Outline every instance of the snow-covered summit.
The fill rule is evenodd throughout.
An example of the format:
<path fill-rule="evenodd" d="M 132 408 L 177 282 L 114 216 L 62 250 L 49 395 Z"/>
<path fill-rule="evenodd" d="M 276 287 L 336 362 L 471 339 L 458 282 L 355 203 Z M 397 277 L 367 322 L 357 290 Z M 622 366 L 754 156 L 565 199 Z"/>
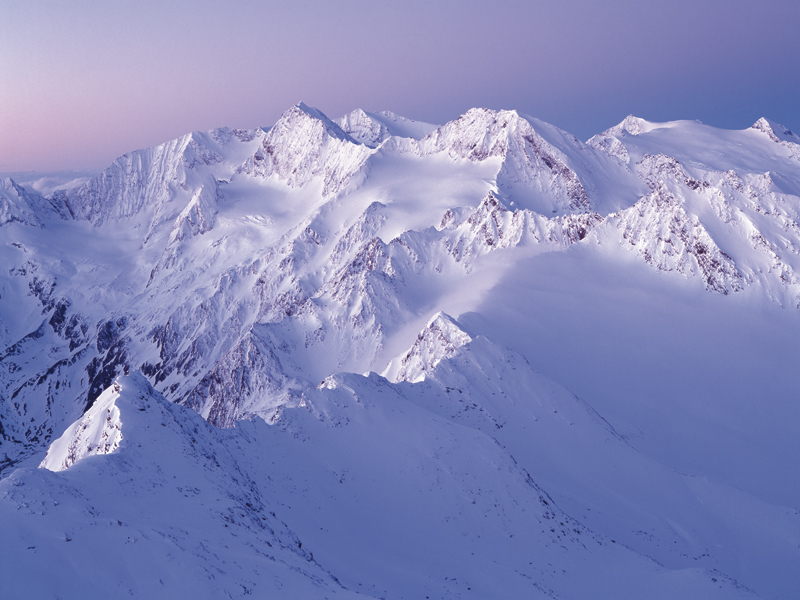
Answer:
<path fill-rule="evenodd" d="M 782 125 L 764 118 L 760 118 L 751 128 L 767 135 L 770 140 L 779 144 L 788 150 L 792 159 L 800 161 L 800 136 L 790 130 Z"/>
<path fill-rule="evenodd" d="M 587 141 L 587 145 L 597 148 L 626 164 L 631 163 L 626 147 L 620 140 L 630 136 L 638 136 L 662 129 L 667 129 L 681 126 L 681 121 L 659 123 L 647 121 L 633 115 L 629 115 L 618 124 L 594 136 Z"/>
<path fill-rule="evenodd" d="M 586 143 L 593 145 L 592 140 L 615 135 L 631 135 L 635 136 L 657 129 L 670 126 L 670 123 L 656 123 L 647 121 L 631 114 L 618 124 L 595 136 Z"/>
<path fill-rule="evenodd" d="M 47 454 L 39 467 L 54 471 L 64 471 L 83 458 L 88 456 L 109 454 L 118 448 L 123 438 L 120 410 L 116 402 L 122 392 L 122 384 L 116 380 L 113 385 L 105 390 L 90 409 L 77 421 L 70 426 L 48 449 Z M 126 381 L 126 385 L 141 388 L 150 386 L 139 374 Z"/>
<path fill-rule="evenodd" d="M 388 111 L 382 111 L 375 113 L 367 112 L 360 109 L 356 109 L 335 121 L 341 128 L 358 141 L 370 147 L 376 147 L 391 136 L 419 140 L 436 129 L 437 125 L 411 120 Z"/>
<path fill-rule="evenodd" d="M 37 213 L 41 213 L 47 210 L 47 204 L 40 196 L 30 193 L 9 177 L 0 177 L 0 227 L 9 223 L 15 222 L 35 227 L 41 227 L 41 221 Z"/>
<path fill-rule="evenodd" d="M 382 374 L 393 382 L 403 381 L 416 382 L 425 380 L 426 372 L 433 369 L 442 360 L 453 356 L 457 349 L 473 339 L 464 331 L 454 319 L 445 313 L 441 312 L 434 315 L 415 341 L 412 347 L 401 356 L 393 360 Z"/>
<path fill-rule="evenodd" d="M 265 136 L 257 151 L 241 166 L 241 171 L 249 175 L 264 178 L 275 176 L 292 187 L 303 187 L 315 179 L 322 179 L 322 196 L 334 195 L 343 189 L 363 166 L 370 153 L 370 149 L 356 141 L 339 126 L 318 110 L 309 107 L 301 102 L 287 110 Z"/>
<path fill-rule="evenodd" d="M 573 136 L 551 125 L 511 110 L 472 109 L 459 118 L 438 128 L 419 142 L 419 150 L 422 155 L 446 154 L 452 158 L 478 162 L 495 160 L 499 163 L 496 179 L 498 190 L 510 196 L 521 206 L 545 214 L 583 213 L 595 210 L 603 212 L 620 203 L 631 204 L 634 198 L 636 183 L 619 165 L 605 154 L 585 145 Z M 614 178 L 619 196 L 608 203 L 609 178 Z"/>
<path fill-rule="evenodd" d="M 766 134 L 774 141 L 779 142 L 788 142 L 796 144 L 800 144 L 800 136 L 799 136 L 784 126 L 780 124 L 762 117 L 753 124 L 751 128 Z"/>

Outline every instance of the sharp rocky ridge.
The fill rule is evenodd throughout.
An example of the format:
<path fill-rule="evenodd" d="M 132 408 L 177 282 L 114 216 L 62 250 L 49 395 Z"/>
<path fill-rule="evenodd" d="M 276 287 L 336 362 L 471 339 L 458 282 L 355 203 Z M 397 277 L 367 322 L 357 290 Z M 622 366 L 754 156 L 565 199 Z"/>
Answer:
<path fill-rule="evenodd" d="M 115 521 L 113 493 L 91 505 L 88 490 L 122 480 L 133 467 L 132 484 L 155 490 L 167 485 L 146 469 L 161 469 L 163 457 L 180 448 L 186 479 L 176 483 L 180 498 L 217 494 L 228 507 L 220 513 L 207 498 L 199 503 L 198 518 L 216 527 L 212 542 L 187 523 L 166 527 L 130 506 L 127 521 L 152 554 L 130 554 L 143 573 L 160 572 L 156 561 L 180 549 L 183 576 L 217 573 L 216 593 L 232 595 L 279 584 L 310 597 L 471 597 L 490 597 L 495 584 L 512 596 L 577 598 L 600 586 L 624 597 L 644 588 L 654 597 L 780 598 L 800 583 L 790 567 L 800 558 L 798 511 L 782 490 L 760 491 L 757 459 L 746 482 L 712 459 L 694 464 L 635 419 L 673 411 L 675 429 L 698 431 L 712 419 L 704 410 L 654 401 L 612 416 L 566 388 L 588 388 L 579 362 L 608 353 L 596 339 L 558 338 L 559 319 L 598 323 L 617 340 L 614 323 L 628 319 L 619 289 L 667 319 L 690 319 L 695 305 L 712 314 L 758 314 L 772 331 L 797 332 L 800 297 L 800 137 L 766 118 L 743 131 L 722 131 L 690 120 L 655 124 L 632 116 L 585 143 L 554 126 L 512 110 L 474 109 L 441 126 L 359 109 L 335 120 L 300 102 L 269 128 L 197 131 L 153 148 L 130 152 L 78 187 L 42 196 L 7 177 L 0 179 L 3 273 L 0 282 L 0 499 L 9 515 L 24 514 L 3 539 L 20 540 L 33 530 L 31 506 L 64 503 L 93 517 L 72 527 L 88 533 L 96 519 Z M 703 360 L 711 373 L 745 370 L 746 361 L 691 339 L 682 344 L 695 369 L 685 382 L 701 381 Z M 720 420 L 720 449 L 752 437 L 750 409 L 744 403 Z M 43 539 L 12 567 L 27 574 L 62 552 Z M 216 544 L 225 545 L 229 565 L 241 551 L 268 558 L 270 568 L 246 564 L 209 570 Z M 758 424 L 784 431 L 798 414 L 775 397 Z M 398 510 L 397 527 L 378 525 L 389 513 L 375 507 L 356 517 L 358 499 Z M 111 562 L 103 583 L 144 593 Z M 428 553 L 412 556 L 427 527 L 441 536 Z M 52 509 L 46 527 L 68 529 L 69 510 Z M 394 543 L 357 567 L 379 542 L 370 526 Z M 652 339 L 670 337 L 671 323 L 652 321 Z M 104 528 L 95 543 L 114 546 L 124 538 Z M 672 373 L 667 349 L 653 359 L 660 373 Z M 387 501 L 402 488 L 415 491 L 403 507 Z M 798 446 L 775 435 L 789 465 Z M 559 350 L 563 367 L 542 359 L 553 342 Z M 605 408 L 625 386 L 596 393 Z M 622 379 L 639 377 L 632 363 L 617 365 Z M 372 454 L 395 470 L 395 478 L 381 475 Z M 434 507 L 420 525 L 410 526 L 427 501 Z M 404 582 L 388 564 L 420 573 Z M 773 348 L 778 366 L 797 352 Z M 167 597 L 175 591 L 166 585 L 146 592 Z M 747 379 L 756 391 L 766 373 Z M 776 367 L 788 388 L 794 376 Z M 84 557 L 95 557 L 87 534 Z M 698 341 L 713 330 L 700 324 Z"/>

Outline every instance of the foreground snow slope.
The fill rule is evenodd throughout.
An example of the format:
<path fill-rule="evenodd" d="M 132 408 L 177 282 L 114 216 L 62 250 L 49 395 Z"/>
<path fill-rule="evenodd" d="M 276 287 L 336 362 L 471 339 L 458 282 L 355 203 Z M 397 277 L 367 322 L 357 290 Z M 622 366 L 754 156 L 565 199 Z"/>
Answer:
<path fill-rule="evenodd" d="M 39 470 L 19 470 L 2 481 L 2 534 L 5 555 L 1 569 L 5 598 L 78 598 L 90 596 L 174 598 L 179 597 L 210 598 L 278 594 L 284 597 L 358 597 L 344 590 L 313 558 L 285 523 L 275 515 L 280 503 L 262 498 L 262 491 L 238 461 L 252 459 L 240 452 L 231 434 L 210 427 L 198 417 L 163 400 L 140 375 L 118 381 L 102 395 L 92 409 L 52 447 Z M 119 448 L 96 443 L 110 429 L 114 430 Z M 272 487 L 266 479 L 263 493 Z"/>
<path fill-rule="evenodd" d="M 277 519 L 318 561 L 298 572 L 294 550 L 267 569 L 251 556 L 244 569 L 319 596 L 356 592 L 385 597 L 456 596 L 500 586 L 511 596 L 551 593 L 568 599 L 587 596 L 580 580 L 623 597 L 669 595 L 788 598 L 798 586 L 798 458 L 800 330 L 800 147 L 794 134 L 765 119 L 740 132 L 720 131 L 695 122 L 649 123 L 633 116 L 584 144 L 564 131 L 516 112 L 475 109 L 440 127 L 358 110 L 335 121 L 301 102 L 269 129 L 199 132 L 122 157 L 95 178 L 45 197 L 6 178 L 0 187 L 0 258 L 7 267 L 0 276 L 0 475 L 4 481 L 47 482 L 50 496 L 101 486 L 151 490 L 150 476 L 183 450 L 137 451 L 126 432 L 125 385 L 192 409 L 205 419 L 209 445 L 222 444 L 229 459 L 194 483 L 197 499 L 142 495 L 128 522 L 163 540 L 146 507 L 197 514 L 183 525 L 179 547 L 209 549 L 181 559 L 180 581 L 200 573 L 225 544 L 235 556 L 265 552 L 260 533 L 242 544 L 204 537 L 202 523 L 218 518 L 202 494 L 240 485 L 239 466 L 258 487 L 263 505 L 293 507 L 255 518 Z M 13 517 L 18 536 L 51 535 L 75 519 L 78 504 L 64 504 L 39 525 Z M 138 419 L 192 419 L 183 408 L 154 401 L 131 412 Z M 141 445 L 190 448 L 199 441 L 185 426 L 164 427 L 164 438 Z M 108 564 L 108 582 L 131 587 L 138 567 L 121 576 L 121 563 Z M 223 569 L 218 593 L 238 593 L 239 571 Z M 34 470 L 48 450 L 47 468 L 70 467 L 57 476 Z M 57 544 L 46 542 L 48 560 L 69 560 Z M 128 463 L 144 464 L 141 479 L 122 476 Z M 117 548 L 119 538 L 98 536 L 97 549 Z M 575 526 L 547 527 L 549 511 Z M 11 515 L 29 501 L 3 500 Z M 157 544 L 145 552 L 161 558 L 172 552 Z M 108 490 L 107 507 L 126 500 Z M 272 487 L 268 479 L 309 483 Z"/>
<path fill-rule="evenodd" d="M 19 470 L 1 483 L 3 541 L 9 551 L 1 569 L 7 591 L 31 597 L 85 597 L 86 593 L 206 597 L 258 595 L 289 597 L 584 597 L 599 588 L 612 597 L 691 598 L 747 598 L 753 595 L 718 573 L 700 568 L 667 569 L 592 531 L 561 512 L 535 482 L 492 437 L 433 414 L 406 399 L 378 377 L 332 377 L 299 408 L 286 410 L 281 427 L 270 427 L 262 421 L 240 423 L 235 430 L 214 429 L 191 412 L 165 401 L 140 375 L 119 379 L 48 454 L 39 470 Z M 118 449 L 96 443 L 102 429 L 122 436 Z"/>

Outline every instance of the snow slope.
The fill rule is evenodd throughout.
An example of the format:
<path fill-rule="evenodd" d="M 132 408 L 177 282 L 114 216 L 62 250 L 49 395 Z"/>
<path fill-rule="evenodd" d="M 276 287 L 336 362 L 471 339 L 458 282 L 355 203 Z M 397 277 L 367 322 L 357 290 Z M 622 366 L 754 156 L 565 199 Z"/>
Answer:
<path fill-rule="evenodd" d="M 331 377 L 298 408 L 285 411 L 280 428 L 260 422 L 242 422 L 235 430 L 216 430 L 191 412 L 163 400 L 140 375 L 118 379 L 81 421 L 52 447 L 39 470 L 19 470 L 2 482 L 3 539 L 10 552 L 2 567 L 2 581 L 25 582 L 7 589 L 31 597 L 83 597 L 87 593 L 209 597 L 275 594 L 281 597 L 543 597 L 581 597 L 600 587 L 613 597 L 631 597 L 648 590 L 648 597 L 747 598 L 753 595 L 717 573 L 699 568 L 668 570 L 595 533 L 562 513 L 494 438 L 431 413 L 408 401 L 378 377 Z M 95 444 L 113 411 L 115 435 L 123 435 L 118 448 Z M 64 470 L 76 452 L 84 456 Z M 35 577 L 44 570 L 56 573 L 54 577 Z"/>

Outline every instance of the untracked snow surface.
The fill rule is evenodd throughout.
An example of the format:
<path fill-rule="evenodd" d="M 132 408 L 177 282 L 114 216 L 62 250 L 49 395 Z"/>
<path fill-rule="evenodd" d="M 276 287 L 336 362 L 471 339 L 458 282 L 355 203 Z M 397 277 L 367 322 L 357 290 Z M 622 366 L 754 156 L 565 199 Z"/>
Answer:
<path fill-rule="evenodd" d="M 633 116 L 584 143 L 557 128 L 514 111 L 474 109 L 442 127 L 358 109 L 336 121 L 300 102 L 269 129 L 195 132 L 153 148 L 128 153 L 95 177 L 0 178 L 0 560 L 0 596 L 11 598 L 145 597 L 406 598 L 793 598 L 800 587 L 800 437 L 800 137 L 766 118 L 744 131 L 723 131 L 694 122 L 651 123 Z"/>

